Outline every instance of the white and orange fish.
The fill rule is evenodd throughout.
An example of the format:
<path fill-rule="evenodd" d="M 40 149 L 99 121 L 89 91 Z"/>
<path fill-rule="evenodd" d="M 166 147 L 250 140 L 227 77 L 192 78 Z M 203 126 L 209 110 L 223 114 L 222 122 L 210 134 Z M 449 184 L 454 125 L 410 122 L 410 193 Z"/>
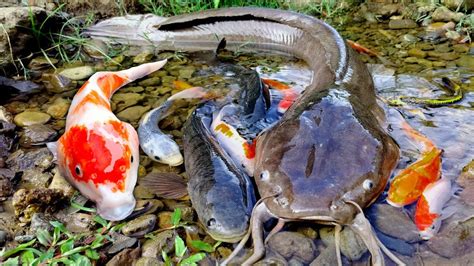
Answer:
<path fill-rule="evenodd" d="M 402 127 L 410 137 L 423 145 L 423 149 L 420 160 L 419 159 L 396 175 L 393 179 L 390 185 L 387 198 L 387 202 L 391 205 L 397 207 L 402 207 L 415 202 L 421 195 L 426 187 L 440 178 L 441 174 L 441 158 L 442 150 L 436 147 L 433 142 L 419 132 L 410 127 L 410 125 L 404 121 L 402 123 Z"/>
<path fill-rule="evenodd" d="M 415 223 L 419 231 L 422 238 L 426 240 L 434 236 L 438 231 L 441 225 L 442 220 L 448 218 L 453 212 L 453 210 L 448 208 L 443 208 L 454 193 L 453 187 L 450 180 L 443 178 L 427 186 L 423 192 L 417 203 L 414 218 Z"/>
<path fill-rule="evenodd" d="M 279 114 L 282 114 L 286 112 L 291 106 L 295 101 L 298 98 L 299 94 L 288 85 L 277 80 L 270 79 L 266 78 L 262 78 L 263 83 L 268 86 L 272 90 L 273 90 L 282 95 L 280 101 L 279 99 L 277 110 Z"/>
<path fill-rule="evenodd" d="M 250 142 L 243 138 L 233 126 L 223 121 L 224 116 L 233 115 L 238 111 L 238 107 L 232 104 L 230 104 L 223 107 L 212 121 L 211 126 L 211 131 L 214 136 L 220 145 L 228 154 L 235 163 L 240 165 L 246 172 L 249 176 L 253 176 L 255 161 L 255 141 Z"/>
<path fill-rule="evenodd" d="M 135 199 L 133 195 L 133 190 L 136 183 L 139 159 L 139 143 L 137 133 L 130 124 L 121 121 L 111 112 L 110 99 L 113 93 L 121 87 L 128 83 L 145 76 L 161 68 L 167 61 L 163 60 L 158 62 L 145 64 L 122 71 L 112 72 L 97 72 L 78 90 L 72 102 L 67 116 L 65 132 L 56 143 L 51 143 L 47 145 L 56 157 L 60 171 L 65 178 L 84 195 L 97 204 L 97 211 L 103 218 L 114 221 L 124 219 L 133 211 L 135 204 Z"/>

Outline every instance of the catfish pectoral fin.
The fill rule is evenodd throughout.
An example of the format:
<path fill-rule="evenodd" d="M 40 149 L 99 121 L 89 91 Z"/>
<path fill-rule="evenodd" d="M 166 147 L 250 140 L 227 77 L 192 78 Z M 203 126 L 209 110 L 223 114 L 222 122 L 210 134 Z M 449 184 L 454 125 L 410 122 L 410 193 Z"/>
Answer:
<path fill-rule="evenodd" d="M 186 182 L 180 175 L 173 173 L 150 173 L 141 180 L 139 184 L 146 186 L 150 191 L 154 193 L 158 196 L 167 199 L 179 199 L 185 197 L 188 193 L 187 189 Z"/>

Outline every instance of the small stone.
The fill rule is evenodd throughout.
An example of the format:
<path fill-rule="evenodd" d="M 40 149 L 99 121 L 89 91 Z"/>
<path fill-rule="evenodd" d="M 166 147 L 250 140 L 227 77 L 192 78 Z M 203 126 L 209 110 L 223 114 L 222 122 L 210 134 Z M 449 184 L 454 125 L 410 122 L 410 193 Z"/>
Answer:
<path fill-rule="evenodd" d="M 137 202 L 135 208 L 135 209 L 139 209 L 144 207 L 145 206 L 151 205 L 150 209 L 147 210 L 145 214 L 151 214 L 157 212 L 157 211 L 162 209 L 164 205 L 160 200 L 154 199 L 149 199 L 147 200 L 137 200 Z"/>
<path fill-rule="evenodd" d="M 367 250 L 362 240 L 348 227 L 344 227 L 344 228 L 341 232 L 341 239 L 340 244 L 341 252 L 344 256 L 353 261 L 360 259 Z M 321 239 L 326 246 L 333 246 L 335 243 L 335 235 L 334 228 L 328 227 L 324 227 L 320 229 L 320 233 Z"/>
<path fill-rule="evenodd" d="M 148 51 L 146 51 L 136 55 L 133 59 L 133 63 L 137 64 L 141 64 L 149 62 L 153 58 L 154 54 Z"/>
<path fill-rule="evenodd" d="M 454 51 L 458 53 L 467 53 L 469 50 L 469 46 L 464 44 L 457 44 L 453 46 Z"/>
<path fill-rule="evenodd" d="M 195 71 L 194 67 L 186 67 L 188 68 L 183 68 L 178 71 L 179 74 L 178 75 L 180 79 L 188 79 L 192 77 L 192 75 Z"/>
<path fill-rule="evenodd" d="M 14 241 L 18 242 L 20 244 L 28 242 L 34 239 L 35 237 L 35 235 L 21 235 L 19 236 L 15 236 Z"/>
<path fill-rule="evenodd" d="M 83 213 L 77 212 L 79 213 L 73 213 L 69 215 L 66 216 L 65 221 L 65 225 L 67 230 L 73 233 L 85 233 L 90 232 L 90 231 L 94 224 L 93 218 L 91 214 Z"/>
<path fill-rule="evenodd" d="M 447 63 L 446 65 L 446 62 L 438 61 L 434 61 L 432 62 L 434 67 L 446 67 Z"/>
<path fill-rule="evenodd" d="M 65 117 L 69 109 L 71 102 L 68 100 L 61 98 L 56 98 L 50 106 L 48 107 L 46 112 L 54 118 L 58 119 L 63 118 Z"/>
<path fill-rule="evenodd" d="M 150 191 L 150 189 L 144 186 L 139 185 L 135 187 L 134 191 L 134 195 L 136 198 L 143 199 L 151 199 L 155 197 L 154 193 Z"/>
<path fill-rule="evenodd" d="M 146 240 L 143 244 L 142 249 L 142 257 L 153 257 L 153 258 L 161 256 L 161 252 L 164 251 L 167 253 L 173 249 L 175 234 L 172 230 L 166 230 L 155 235 L 150 239 Z"/>
<path fill-rule="evenodd" d="M 63 195 L 61 191 L 53 190 L 42 188 L 37 188 L 28 190 L 22 188 L 14 193 L 12 202 L 15 214 L 21 222 L 30 222 L 34 213 L 52 213 L 63 207 L 68 201 Z"/>
<path fill-rule="evenodd" d="M 134 249 L 128 248 L 123 250 L 114 256 L 111 260 L 107 262 L 106 266 L 113 266 L 132 265 L 136 265 L 136 261 L 140 258 L 141 249 L 138 247 Z"/>
<path fill-rule="evenodd" d="M 461 35 L 456 31 L 447 31 L 445 34 L 445 35 L 448 39 L 455 40 L 459 40 L 461 37 Z"/>
<path fill-rule="evenodd" d="M 8 233 L 6 231 L 0 230 L 0 246 L 4 246 L 6 242 L 8 237 Z"/>
<path fill-rule="evenodd" d="M 416 28 L 417 26 L 416 22 L 410 19 L 400 19 L 396 20 L 390 20 L 389 24 L 389 28 L 392 29 L 407 29 Z"/>
<path fill-rule="evenodd" d="M 139 120 L 143 115 L 146 112 L 152 108 L 149 106 L 132 106 L 118 113 L 117 116 L 119 119 L 128 122 L 135 122 Z"/>
<path fill-rule="evenodd" d="M 90 66 L 81 66 L 79 67 L 69 68 L 59 72 L 59 75 L 63 76 L 72 80 L 84 80 L 88 78 L 94 74 L 95 72 L 94 68 Z"/>
<path fill-rule="evenodd" d="M 32 59 L 28 65 L 28 68 L 31 70 L 42 70 L 53 67 L 54 65 L 58 63 L 58 60 L 54 58 L 48 57 L 50 58 L 46 58 L 41 56 L 40 57 L 36 57 Z M 53 66 L 51 65 L 52 63 L 53 65 Z"/>
<path fill-rule="evenodd" d="M 460 56 L 457 54 L 452 52 L 450 53 L 441 53 L 439 54 L 439 58 L 446 61 L 452 61 L 458 59 Z"/>
<path fill-rule="evenodd" d="M 457 257 L 470 252 L 474 250 L 474 218 L 470 218 L 470 219 L 463 221 L 456 222 L 452 223 L 445 227 L 427 242 L 428 247 L 434 252 L 444 257 L 448 258 L 452 258 Z"/>
<path fill-rule="evenodd" d="M 123 93 L 138 93 L 143 92 L 145 91 L 144 87 L 140 86 L 129 86 L 125 87 L 119 90 Z"/>
<path fill-rule="evenodd" d="M 41 172 L 43 171 L 38 169 L 34 168 L 32 169 L 28 169 L 23 172 L 22 179 L 22 188 L 46 188 L 52 176 L 47 172 Z"/>
<path fill-rule="evenodd" d="M 39 229 L 43 230 L 48 231 L 52 230 L 53 227 L 52 226 L 49 222 L 50 222 L 50 220 L 46 218 L 44 214 L 38 213 L 34 213 L 32 216 L 31 222 L 30 224 L 29 231 L 33 234 L 35 234 Z"/>
<path fill-rule="evenodd" d="M 401 39 L 403 41 L 401 42 L 411 43 L 415 43 L 420 40 L 419 39 L 413 35 L 411 34 L 404 34 Z"/>
<path fill-rule="evenodd" d="M 472 70 L 474 70 L 474 56 L 472 55 L 461 55 L 461 57 L 456 61 L 456 65 L 460 67 L 464 67 L 468 68 Z"/>
<path fill-rule="evenodd" d="M 425 58 L 427 54 L 426 52 L 420 49 L 416 48 L 411 48 L 413 49 L 408 50 L 408 55 L 414 57 L 421 58 Z"/>
<path fill-rule="evenodd" d="M 398 208 L 393 207 L 387 204 L 373 204 L 366 212 L 369 219 L 374 227 L 386 235 L 401 239 L 407 242 L 411 243 L 419 241 L 420 237 L 418 233 L 418 230 L 413 222 L 403 210 Z"/>
<path fill-rule="evenodd" d="M 435 21 L 441 21 L 448 22 L 450 21 L 459 22 L 464 15 L 462 12 L 457 12 L 457 13 L 450 10 L 447 7 L 443 6 L 439 6 L 432 14 L 432 20 Z"/>
<path fill-rule="evenodd" d="M 312 262 L 311 262 L 310 266 L 330 265 L 337 265 L 337 263 L 336 250 L 335 245 L 330 245 L 323 249 L 317 258 Z"/>
<path fill-rule="evenodd" d="M 317 250 L 313 242 L 309 239 L 298 233 L 292 232 L 280 232 L 273 235 L 268 241 L 268 246 L 274 251 L 278 253 L 287 259 L 294 258 L 304 263 L 310 263 L 315 258 L 317 254 Z"/>
<path fill-rule="evenodd" d="M 74 187 L 63 177 L 57 167 L 52 171 L 55 173 L 51 182 L 48 188 L 62 191 L 65 196 L 69 198 L 73 196 L 76 191 Z"/>
<path fill-rule="evenodd" d="M 443 32 L 449 30 L 454 30 L 455 26 L 455 23 L 451 22 L 444 23 L 442 22 L 433 22 L 435 23 L 431 23 L 428 27 L 427 25 L 426 31 L 439 31 Z"/>
<path fill-rule="evenodd" d="M 435 46 L 435 50 L 438 52 L 443 53 L 447 53 L 452 51 L 453 50 L 451 46 L 448 44 L 441 44 L 443 45 L 439 45 Z"/>
<path fill-rule="evenodd" d="M 24 147 L 31 147 L 31 145 L 38 145 L 46 143 L 51 141 L 57 136 L 57 132 L 49 127 L 49 126 L 41 124 L 35 124 L 24 128 L 23 133 L 20 139 L 20 144 Z"/>
<path fill-rule="evenodd" d="M 140 257 L 136 262 L 134 266 L 162 266 L 163 264 L 164 263 L 156 258 L 148 257 Z"/>
<path fill-rule="evenodd" d="M 146 79 L 140 82 L 139 83 L 140 86 L 145 86 L 143 87 L 152 86 L 157 86 L 161 85 L 161 78 L 159 77 L 153 77 Z"/>
<path fill-rule="evenodd" d="M 318 236 L 318 232 L 311 227 L 307 226 L 303 227 L 299 227 L 297 230 L 298 233 L 300 233 L 310 239 L 315 240 Z"/>
<path fill-rule="evenodd" d="M 116 104 L 116 110 L 114 111 L 119 112 L 123 110 L 128 107 L 133 106 L 140 102 L 141 101 L 145 98 L 145 95 L 136 93 L 117 93 L 112 96 L 112 102 Z"/>
<path fill-rule="evenodd" d="M 134 238 L 128 237 L 118 233 L 114 232 L 111 235 L 113 244 L 107 249 L 107 253 L 110 254 L 114 254 L 119 252 L 123 250 L 124 249 L 129 248 L 136 244 L 138 239 Z"/>
<path fill-rule="evenodd" d="M 51 116 L 45 113 L 33 111 L 25 111 L 15 116 L 14 119 L 15 124 L 22 127 L 29 126 L 36 124 L 44 124 L 48 122 L 50 120 Z"/>
<path fill-rule="evenodd" d="M 172 222 L 171 221 L 172 212 L 167 211 L 163 211 L 158 214 L 158 227 L 162 229 L 167 228 L 169 228 L 173 226 Z"/>
<path fill-rule="evenodd" d="M 134 219 L 128 222 L 127 223 L 121 230 L 124 235 L 134 237 L 141 237 L 150 232 L 154 229 L 156 222 L 157 217 L 156 216 L 151 214 L 147 214 Z"/>
<path fill-rule="evenodd" d="M 50 151 L 46 148 L 41 148 L 37 149 L 33 149 L 26 152 L 20 149 L 11 154 L 8 158 L 6 162 L 10 169 L 16 172 L 23 171 L 30 169 L 36 168 L 45 169 L 49 168 L 53 162 L 53 156 Z"/>
<path fill-rule="evenodd" d="M 53 93 L 60 93 L 68 91 L 70 91 L 76 88 L 77 84 L 77 82 L 73 81 L 70 79 L 60 75 L 56 74 L 47 73 L 43 73 L 41 79 L 47 91 Z"/>

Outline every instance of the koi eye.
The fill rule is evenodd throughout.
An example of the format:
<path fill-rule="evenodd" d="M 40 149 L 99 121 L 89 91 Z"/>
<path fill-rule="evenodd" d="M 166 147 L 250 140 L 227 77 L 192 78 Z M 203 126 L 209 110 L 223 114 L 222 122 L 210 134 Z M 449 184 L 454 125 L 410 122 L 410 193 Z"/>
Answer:
<path fill-rule="evenodd" d="M 216 224 L 216 220 L 213 218 L 209 219 L 207 222 L 207 226 L 210 227 L 214 226 Z"/>
<path fill-rule="evenodd" d="M 80 177 L 82 176 L 82 171 L 79 165 L 76 165 L 75 170 L 76 175 Z"/>
<path fill-rule="evenodd" d="M 158 156 L 154 156 L 155 160 L 160 161 L 162 159 Z"/>
<path fill-rule="evenodd" d="M 431 230 L 435 230 L 435 228 L 436 228 L 434 224 L 430 227 Z"/>
<path fill-rule="evenodd" d="M 364 181 L 363 184 L 363 188 L 366 190 L 370 190 L 372 189 L 374 185 L 372 181 L 368 179 Z"/>

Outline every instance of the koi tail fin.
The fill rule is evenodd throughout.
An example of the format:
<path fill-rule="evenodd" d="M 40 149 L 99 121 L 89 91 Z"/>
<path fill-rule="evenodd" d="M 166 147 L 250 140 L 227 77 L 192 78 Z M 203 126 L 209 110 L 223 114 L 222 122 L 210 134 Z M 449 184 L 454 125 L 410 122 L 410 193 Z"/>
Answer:
<path fill-rule="evenodd" d="M 166 58 L 165 60 L 149 63 L 144 64 L 124 70 L 118 72 L 120 76 L 126 78 L 128 82 L 125 83 L 121 85 L 123 85 L 146 76 L 162 68 L 167 62 Z"/>

